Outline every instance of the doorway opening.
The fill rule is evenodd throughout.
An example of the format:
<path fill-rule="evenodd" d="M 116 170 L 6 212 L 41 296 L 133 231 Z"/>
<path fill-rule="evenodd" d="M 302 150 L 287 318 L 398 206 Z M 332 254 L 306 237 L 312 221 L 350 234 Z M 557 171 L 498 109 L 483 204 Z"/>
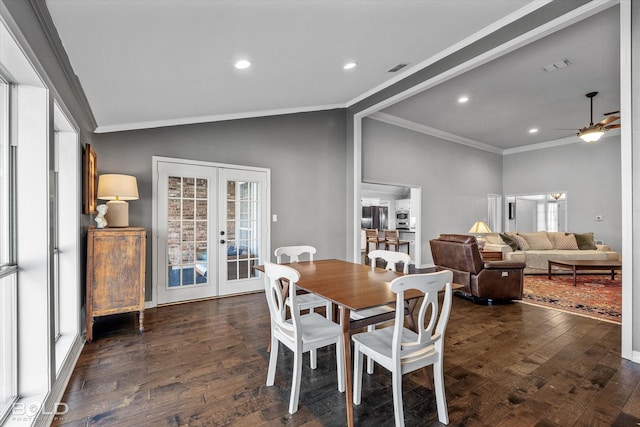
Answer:
<path fill-rule="evenodd" d="M 370 182 L 361 182 L 360 223 L 360 261 L 365 264 L 367 251 L 375 249 L 372 244 L 367 245 L 366 229 L 376 229 L 382 237 L 384 230 L 398 230 L 400 240 L 409 242 L 409 253 L 412 259 L 412 264 L 417 267 L 421 267 L 421 188 L 409 185 L 390 184 Z M 384 248 L 381 243 L 380 248 Z"/>

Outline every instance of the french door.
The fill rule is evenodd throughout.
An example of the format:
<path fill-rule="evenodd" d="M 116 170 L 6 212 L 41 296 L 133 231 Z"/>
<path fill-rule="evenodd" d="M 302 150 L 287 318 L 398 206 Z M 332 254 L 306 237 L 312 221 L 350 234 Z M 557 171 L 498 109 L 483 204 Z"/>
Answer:
<path fill-rule="evenodd" d="M 154 158 L 154 164 L 157 175 L 154 204 L 157 232 L 154 244 L 154 285 L 158 304 L 166 304 L 225 295 L 262 290 L 263 282 L 253 267 L 268 259 L 268 231 L 269 223 L 268 170 L 159 158 Z"/>

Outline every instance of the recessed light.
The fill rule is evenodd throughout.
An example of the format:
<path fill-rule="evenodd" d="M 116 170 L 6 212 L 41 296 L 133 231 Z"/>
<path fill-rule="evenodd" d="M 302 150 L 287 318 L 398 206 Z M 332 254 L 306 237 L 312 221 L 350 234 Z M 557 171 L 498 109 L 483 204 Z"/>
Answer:
<path fill-rule="evenodd" d="M 350 63 L 346 63 L 343 67 L 344 70 L 349 70 L 354 68 L 358 65 L 357 64 L 356 62 L 348 62 Z"/>
<path fill-rule="evenodd" d="M 243 59 L 236 62 L 234 66 L 238 69 L 245 69 L 251 66 L 251 62 Z"/>
<path fill-rule="evenodd" d="M 469 101 L 469 97 L 467 96 L 462 96 L 458 98 L 458 102 L 461 103 L 465 103 Z"/>
<path fill-rule="evenodd" d="M 531 134 L 534 134 L 538 132 L 540 130 L 537 128 L 532 128 L 527 131 Z"/>

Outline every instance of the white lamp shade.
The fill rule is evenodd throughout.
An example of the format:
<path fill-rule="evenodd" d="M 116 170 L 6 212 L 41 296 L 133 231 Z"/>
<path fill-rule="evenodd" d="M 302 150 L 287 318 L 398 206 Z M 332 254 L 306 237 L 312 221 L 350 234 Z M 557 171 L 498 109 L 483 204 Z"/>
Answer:
<path fill-rule="evenodd" d="M 581 130 L 577 135 L 586 142 L 590 143 L 598 141 L 602 136 L 604 132 L 601 128 L 597 127 L 593 127 Z"/>
<path fill-rule="evenodd" d="M 112 174 L 104 174 L 99 176 L 98 185 L 97 198 L 104 200 L 135 200 L 139 199 L 139 196 L 136 177 L 128 175 Z"/>
<path fill-rule="evenodd" d="M 486 223 L 482 221 L 477 221 L 479 222 L 475 222 L 469 231 L 469 233 L 480 234 L 490 233 L 492 232 Z"/>

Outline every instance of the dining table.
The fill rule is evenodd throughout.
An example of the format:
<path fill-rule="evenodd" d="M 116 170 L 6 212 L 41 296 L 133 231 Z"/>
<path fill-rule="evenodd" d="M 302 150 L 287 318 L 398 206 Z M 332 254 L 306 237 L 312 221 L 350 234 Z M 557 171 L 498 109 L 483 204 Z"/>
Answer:
<path fill-rule="evenodd" d="M 297 288 L 319 295 L 331 301 L 340 308 L 338 312 L 339 320 L 342 326 L 344 351 L 346 388 L 345 392 L 347 423 L 349 427 L 354 426 L 351 362 L 351 345 L 350 334 L 352 330 L 394 318 L 396 313 L 392 312 L 356 320 L 351 319 L 351 312 L 389 304 L 396 304 L 396 294 L 391 289 L 390 282 L 396 278 L 402 276 L 402 273 L 371 266 L 335 259 L 327 259 L 285 264 L 297 270 L 301 277 L 296 284 Z M 410 290 L 405 293 L 405 314 L 408 320 L 412 318 L 411 314 L 419 298 L 423 295 L 417 290 Z M 257 270 L 264 271 L 264 266 L 256 266 Z"/>

